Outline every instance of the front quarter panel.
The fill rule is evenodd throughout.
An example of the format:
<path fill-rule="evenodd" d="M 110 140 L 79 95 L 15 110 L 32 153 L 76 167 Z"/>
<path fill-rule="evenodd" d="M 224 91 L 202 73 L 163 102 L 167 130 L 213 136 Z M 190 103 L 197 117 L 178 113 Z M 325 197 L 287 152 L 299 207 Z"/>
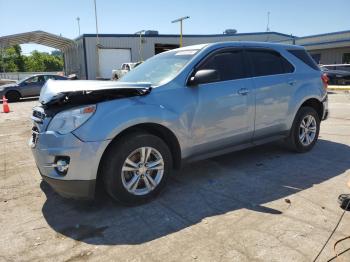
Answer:
<path fill-rule="evenodd" d="M 187 88 L 173 88 L 169 86 L 162 86 L 152 91 L 149 95 L 142 97 L 138 97 L 119 99 L 97 104 L 97 109 L 95 115 L 73 133 L 82 140 L 91 142 L 94 141 L 111 140 L 127 128 L 140 124 L 147 123 L 153 123 L 161 125 L 172 131 L 179 141 L 181 149 L 190 146 L 191 138 L 190 129 L 193 117 L 195 104 L 194 102 L 195 96 L 194 90 Z"/>

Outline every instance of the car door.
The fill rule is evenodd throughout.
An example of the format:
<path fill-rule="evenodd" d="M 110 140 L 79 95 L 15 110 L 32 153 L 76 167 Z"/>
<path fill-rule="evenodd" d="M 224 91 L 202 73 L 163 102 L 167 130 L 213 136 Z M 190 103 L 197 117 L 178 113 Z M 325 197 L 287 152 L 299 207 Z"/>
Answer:
<path fill-rule="evenodd" d="M 199 65 L 196 71 L 210 69 L 217 70 L 219 77 L 218 81 L 201 84 L 195 87 L 198 98 L 198 104 L 193 123 L 193 134 L 194 152 L 204 152 L 233 146 L 242 143 L 249 142 L 252 137 L 254 125 L 254 97 L 252 93 L 252 83 L 250 79 L 246 77 L 246 73 L 245 62 L 243 58 L 243 49 L 225 49 L 211 54 Z"/>
<path fill-rule="evenodd" d="M 38 80 L 38 76 L 33 76 L 22 82 L 21 82 L 20 86 L 20 90 L 22 95 L 22 97 L 26 97 L 33 96 L 33 89 L 35 85 Z"/>
<path fill-rule="evenodd" d="M 45 80 L 43 76 L 34 76 L 27 79 L 27 80 L 21 83 L 20 87 L 22 96 L 26 97 L 35 96 L 39 95 L 41 87 L 42 87 L 45 82 Z"/>
<path fill-rule="evenodd" d="M 287 131 L 287 124 L 289 105 L 293 95 L 300 84 L 294 77 L 294 68 L 292 64 L 277 51 L 269 49 L 251 48 L 246 49 L 246 54 L 251 66 L 249 68 L 251 69 L 250 74 L 254 85 L 255 93 L 255 103 L 256 107 L 255 126 L 254 139 L 259 139 L 273 135 L 280 135 Z"/>
<path fill-rule="evenodd" d="M 38 80 L 32 87 L 32 95 L 35 96 L 39 96 L 40 94 L 41 89 L 45 83 L 47 79 L 46 76 L 42 75 L 40 75 L 39 77 L 38 75 Z"/>

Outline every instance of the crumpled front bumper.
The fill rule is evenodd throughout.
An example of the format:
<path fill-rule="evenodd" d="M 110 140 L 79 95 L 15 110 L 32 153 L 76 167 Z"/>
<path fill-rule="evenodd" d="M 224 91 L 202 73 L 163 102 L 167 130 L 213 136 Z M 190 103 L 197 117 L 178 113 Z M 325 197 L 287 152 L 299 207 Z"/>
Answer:
<path fill-rule="evenodd" d="M 65 197 L 79 199 L 90 199 L 94 197 L 95 185 L 99 164 L 103 154 L 109 142 L 109 140 L 95 142 L 83 142 L 71 133 L 65 135 L 61 135 L 55 132 L 47 131 L 42 133 L 38 133 L 35 140 L 31 139 L 29 143 L 32 148 L 32 152 L 34 156 L 37 166 L 44 180 L 50 184 L 56 192 Z M 60 157 L 69 158 L 69 167 L 66 174 L 59 173 L 55 166 L 55 161 Z"/>

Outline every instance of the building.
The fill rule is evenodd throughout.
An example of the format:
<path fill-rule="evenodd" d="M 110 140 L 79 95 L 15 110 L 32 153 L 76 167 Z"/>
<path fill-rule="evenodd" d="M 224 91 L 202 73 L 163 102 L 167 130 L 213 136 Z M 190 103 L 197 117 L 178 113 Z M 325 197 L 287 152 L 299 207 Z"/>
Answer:
<path fill-rule="evenodd" d="M 145 34 L 141 36 L 133 34 L 100 34 L 97 39 L 96 34 L 84 34 L 76 39 L 77 46 L 69 49 L 65 51 L 66 64 L 66 70 L 72 72 L 76 71 L 81 78 L 86 79 L 94 79 L 98 76 L 102 78 L 111 78 L 112 69 L 118 69 L 123 62 L 135 62 L 145 60 L 161 52 L 179 47 L 179 35 L 164 35 L 158 34 L 153 32 L 150 34 Z M 289 40 L 292 36 L 279 33 L 271 32 L 266 32 L 262 33 L 248 33 L 228 35 L 227 34 L 213 35 L 183 35 L 183 42 L 184 46 L 205 43 L 224 41 L 270 41 L 275 42 Z M 79 64 L 73 59 L 67 59 L 70 57 L 75 57 L 77 52 Z"/>
<path fill-rule="evenodd" d="M 168 35 L 160 34 L 156 31 L 146 31 L 143 35 L 131 34 L 101 34 L 97 36 L 96 34 L 85 34 L 74 40 L 39 31 L 0 37 L 0 49 L 14 44 L 35 43 L 46 45 L 59 49 L 64 53 L 65 67 L 66 74 L 76 73 L 80 79 L 110 78 L 112 70 L 120 68 L 121 64 L 125 62 L 135 62 L 147 59 L 158 53 L 178 47 L 179 39 L 179 35 Z M 196 44 L 224 41 L 256 41 L 295 44 L 304 46 L 310 53 L 317 63 L 324 64 L 329 64 L 350 63 L 350 30 L 338 32 L 300 37 L 274 32 L 243 33 L 229 34 L 201 35 L 184 35 L 183 40 L 184 46 Z"/>

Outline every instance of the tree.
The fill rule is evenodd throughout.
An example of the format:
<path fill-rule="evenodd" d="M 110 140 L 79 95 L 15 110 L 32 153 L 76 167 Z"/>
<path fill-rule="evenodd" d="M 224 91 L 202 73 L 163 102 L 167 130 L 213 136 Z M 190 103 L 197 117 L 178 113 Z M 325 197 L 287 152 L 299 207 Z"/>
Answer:
<path fill-rule="evenodd" d="M 63 59 L 59 56 L 54 56 L 44 52 L 39 52 L 35 50 L 35 51 L 31 52 L 31 55 L 26 58 L 26 71 L 38 72 L 57 71 L 62 71 L 63 69 Z"/>
<path fill-rule="evenodd" d="M 21 53 L 21 48 L 19 45 L 15 45 L 15 46 L 0 50 L 1 59 L 0 60 L 0 71 L 5 72 L 25 71 L 25 60 L 22 54 Z"/>
<path fill-rule="evenodd" d="M 54 51 L 50 54 L 44 52 L 34 51 L 28 56 L 23 56 L 21 53 L 21 48 L 19 45 L 15 45 L 15 46 L 1 50 L 0 53 L 0 72 L 38 72 L 59 71 L 63 71 L 63 60 L 62 55 L 60 51 Z"/>

